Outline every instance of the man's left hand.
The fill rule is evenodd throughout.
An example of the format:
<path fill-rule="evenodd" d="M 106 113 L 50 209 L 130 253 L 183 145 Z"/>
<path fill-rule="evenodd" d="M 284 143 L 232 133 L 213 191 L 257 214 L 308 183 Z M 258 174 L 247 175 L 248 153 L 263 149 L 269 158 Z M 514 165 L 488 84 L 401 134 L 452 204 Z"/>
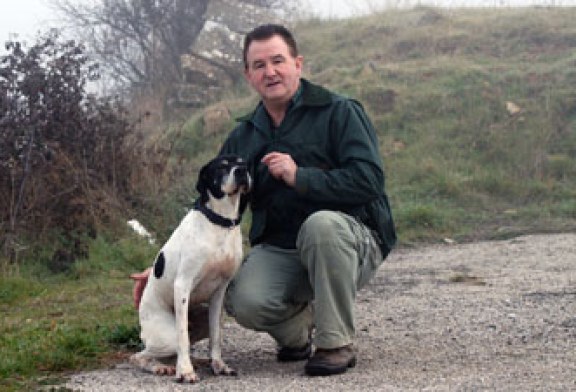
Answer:
<path fill-rule="evenodd" d="M 265 155 L 262 159 L 262 163 L 266 164 L 272 176 L 277 179 L 283 180 L 287 184 L 292 187 L 295 185 L 296 177 L 296 172 L 298 168 L 292 157 L 288 154 L 277 152 L 272 152 Z"/>

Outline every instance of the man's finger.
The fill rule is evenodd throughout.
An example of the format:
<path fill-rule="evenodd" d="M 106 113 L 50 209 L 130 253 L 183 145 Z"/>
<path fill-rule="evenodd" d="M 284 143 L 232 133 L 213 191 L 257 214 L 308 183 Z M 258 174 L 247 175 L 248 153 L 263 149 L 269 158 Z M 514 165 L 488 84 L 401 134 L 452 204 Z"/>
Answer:
<path fill-rule="evenodd" d="M 267 165 L 269 165 L 271 162 L 272 161 L 280 157 L 282 154 L 278 152 L 271 152 L 267 154 L 260 160 Z"/>

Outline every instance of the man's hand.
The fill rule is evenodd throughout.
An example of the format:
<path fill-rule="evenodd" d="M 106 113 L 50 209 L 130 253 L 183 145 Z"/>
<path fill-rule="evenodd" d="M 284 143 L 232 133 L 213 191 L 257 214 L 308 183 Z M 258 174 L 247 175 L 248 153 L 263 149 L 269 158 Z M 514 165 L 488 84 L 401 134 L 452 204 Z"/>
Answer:
<path fill-rule="evenodd" d="M 292 187 L 295 185 L 296 177 L 296 172 L 298 168 L 296 164 L 290 155 L 278 152 L 272 152 L 267 154 L 262 158 L 262 162 L 268 167 L 269 171 L 274 178 L 282 180 L 287 184 Z"/>
<path fill-rule="evenodd" d="M 143 292 L 148 280 L 151 270 L 151 268 L 147 268 L 147 269 L 140 273 L 135 273 L 130 275 L 130 278 L 134 280 L 133 294 L 134 306 L 138 311 Z"/>

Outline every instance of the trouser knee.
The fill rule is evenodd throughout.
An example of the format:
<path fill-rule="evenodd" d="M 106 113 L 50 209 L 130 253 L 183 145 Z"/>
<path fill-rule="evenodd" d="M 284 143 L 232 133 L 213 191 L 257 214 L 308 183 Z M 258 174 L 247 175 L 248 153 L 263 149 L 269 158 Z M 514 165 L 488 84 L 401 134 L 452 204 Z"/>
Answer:
<path fill-rule="evenodd" d="M 249 290 L 242 290 L 237 287 L 232 286 L 229 289 L 226 296 L 225 305 L 226 310 L 229 315 L 235 318 L 238 324 L 246 328 L 254 330 L 263 330 L 266 323 L 266 319 L 264 309 L 270 305 L 266 303 L 266 299 Z"/>
<path fill-rule="evenodd" d="M 297 247 L 304 264 L 322 262 L 338 263 L 343 262 L 350 263 L 352 259 L 343 255 L 350 256 L 355 252 L 355 240 L 354 235 L 346 218 L 341 213 L 330 211 L 319 211 L 309 216 L 302 226 L 299 233 L 297 241 Z"/>
<path fill-rule="evenodd" d="M 338 238 L 344 236 L 349 236 L 346 227 L 345 222 L 342 218 L 341 214 L 331 211 L 319 211 L 309 216 L 303 224 L 300 230 L 297 243 L 297 247 L 301 249 L 307 245 L 312 244 L 324 243 L 330 241 L 334 238 Z"/>

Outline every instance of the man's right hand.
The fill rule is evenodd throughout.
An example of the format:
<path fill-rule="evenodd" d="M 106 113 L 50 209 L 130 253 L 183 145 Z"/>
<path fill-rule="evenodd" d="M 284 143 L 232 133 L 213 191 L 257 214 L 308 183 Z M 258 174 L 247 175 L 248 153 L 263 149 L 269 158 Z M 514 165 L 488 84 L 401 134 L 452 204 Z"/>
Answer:
<path fill-rule="evenodd" d="M 277 152 L 270 152 L 263 157 L 261 161 L 268 167 L 269 171 L 274 178 L 284 181 L 287 184 L 292 187 L 295 185 L 296 177 L 296 172 L 298 168 L 292 157 L 288 154 Z"/>

